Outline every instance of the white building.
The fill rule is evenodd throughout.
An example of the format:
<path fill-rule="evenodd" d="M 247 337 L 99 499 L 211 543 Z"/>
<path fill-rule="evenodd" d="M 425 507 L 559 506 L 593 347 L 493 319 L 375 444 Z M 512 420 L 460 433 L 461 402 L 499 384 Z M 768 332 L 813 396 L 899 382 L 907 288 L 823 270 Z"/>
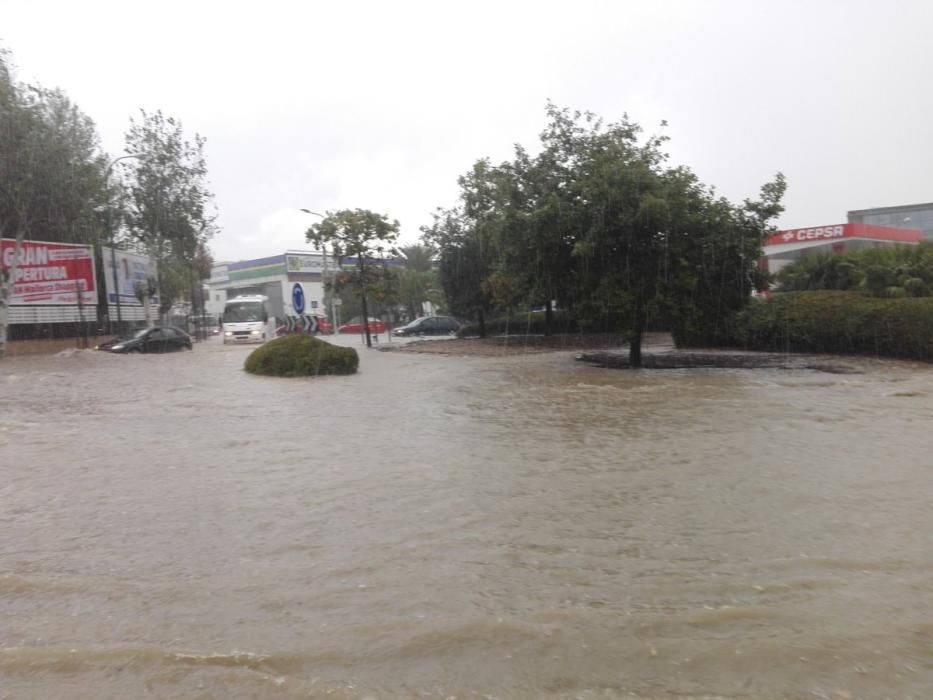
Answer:
<path fill-rule="evenodd" d="M 301 315 L 292 306 L 294 286 L 300 284 L 305 301 L 304 314 L 318 312 L 324 315 L 324 273 L 332 273 L 337 270 L 335 260 L 320 253 L 304 251 L 288 251 L 282 254 L 258 259 L 214 264 L 208 285 L 209 293 L 205 303 L 206 314 L 222 315 L 226 300 L 235 296 L 249 294 L 258 294 L 268 297 L 277 317 Z"/>

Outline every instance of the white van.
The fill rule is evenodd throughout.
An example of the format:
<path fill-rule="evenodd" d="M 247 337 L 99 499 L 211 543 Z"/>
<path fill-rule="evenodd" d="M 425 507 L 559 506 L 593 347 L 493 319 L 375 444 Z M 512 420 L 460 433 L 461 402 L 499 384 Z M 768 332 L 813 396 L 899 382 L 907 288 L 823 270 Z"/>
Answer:
<path fill-rule="evenodd" d="M 224 309 L 222 329 L 224 343 L 262 343 L 275 337 L 276 327 L 276 321 L 274 315 L 269 311 L 269 298 L 259 295 L 236 296 L 227 300 Z"/>

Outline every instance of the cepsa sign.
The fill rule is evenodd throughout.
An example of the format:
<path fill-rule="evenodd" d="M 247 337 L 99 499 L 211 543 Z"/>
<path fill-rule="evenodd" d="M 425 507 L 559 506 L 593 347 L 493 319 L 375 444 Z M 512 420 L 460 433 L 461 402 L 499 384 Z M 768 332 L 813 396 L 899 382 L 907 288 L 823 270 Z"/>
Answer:
<path fill-rule="evenodd" d="M 846 225 L 835 225 L 831 226 L 827 226 L 783 231 L 779 231 L 771 236 L 765 241 L 765 245 L 772 245 L 796 242 L 815 241 L 846 237 Z"/>
<path fill-rule="evenodd" d="M 80 299 L 80 304 L 97 305 L 94 261 L 91 246 L 31 241 L 22 241 L 13 282 L 11 305 L 77 305 Z M 15 255 L 15 240 L 3 238 L 0 242 L 0 265 L 5 277 L 10 273 Z"/>

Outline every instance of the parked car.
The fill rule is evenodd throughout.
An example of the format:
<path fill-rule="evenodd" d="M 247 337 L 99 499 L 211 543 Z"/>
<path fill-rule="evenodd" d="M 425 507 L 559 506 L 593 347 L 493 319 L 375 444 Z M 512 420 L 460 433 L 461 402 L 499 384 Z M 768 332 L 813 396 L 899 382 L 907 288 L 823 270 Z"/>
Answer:
<path fill-rule="evenodd" d="M 116 338 L 98 345 L 96 349 L 114 353 L 157 353 L 178 351 L 184 349 L 192 350 L 192 338 L 184 331 L 174 326 L 164 326 L 160 327 L 145 328 L 138 331 L 132 337 L 120 339 Z"/>
<path fill-rule="evenodd" d="M 392 335 L 399 336 L 444 335 L 455 334 L 460 327 L 460 323 L 454 318 L 447 316 L 429 316 L 418 318 L 411 322 L 394 330 Z"/>
<path fill-rule="evenodd" d="M 338 333 L 364 333 L 362 319 L 356 318 L 345 324 L 341 325 L 338 329 Z M 382 333 L 386 332 L 386 325 L 382 320 L 375 318 L 369 318 L 367 325 L 370 333 Z"/>

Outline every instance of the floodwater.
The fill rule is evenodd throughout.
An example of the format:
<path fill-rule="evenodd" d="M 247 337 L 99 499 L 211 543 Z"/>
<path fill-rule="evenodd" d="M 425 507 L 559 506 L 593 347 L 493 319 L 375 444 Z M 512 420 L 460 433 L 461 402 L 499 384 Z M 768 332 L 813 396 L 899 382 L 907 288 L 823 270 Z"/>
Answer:
<path fill-rule="evenodd" d="M 251 377 L 240 370 L 248 349 L 207 342 L 188 353 L 160 356 L 115 356 L 84 351 L 0 362 L 0 698 L 827 698 L 831 700 L 933 698 L 933 367 L 873 360 L 860 361 L 864 375 L 835 375 L 806 371 L 616 371 L 580 366 L 569 352 L 488 359 L 361 351 L 361 373 L 352 377 L 287 380 Z"/>

